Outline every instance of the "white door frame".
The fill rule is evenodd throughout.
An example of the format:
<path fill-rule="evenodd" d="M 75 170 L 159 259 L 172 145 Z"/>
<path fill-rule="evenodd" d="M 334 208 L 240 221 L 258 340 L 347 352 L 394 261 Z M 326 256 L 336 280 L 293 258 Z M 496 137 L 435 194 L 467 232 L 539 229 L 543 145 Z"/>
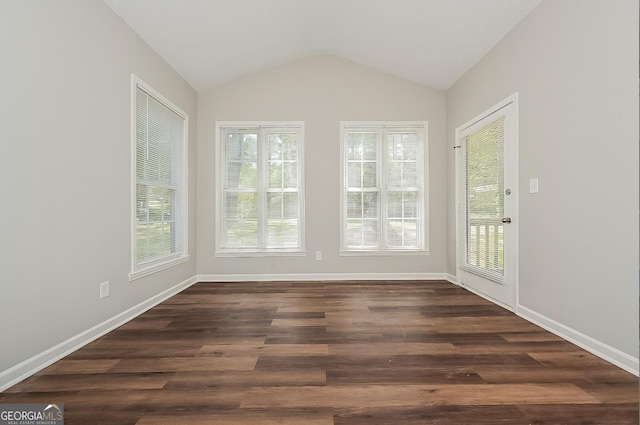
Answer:
<path fill-rule="evenodd" d="M 474 288 L 464 285 L 461 279 L 462 257 L 465 245 L 463 239 L 465 232 L 461 225 L 461 195 L 461 180 L 463 167 L 461 149 L 456 149 L 455 162 L 455 200 L 456 222 L 456 280 L 458 284 L 492 302 L 514 312 L 519 304 L 518 269 L 519 218 L 518 205 L 519 207 L 518 139 L 519 129 L 518 94 L 517 92 L 456 128 L 455 135 L 455 148 L 460 148 L 459 143 L 462 132 L 492 114 L 512 104 L 514 117 L 513 130 L 513 146 L 510 146 L 510 152 L 505 152 L 505 174 L 510 174 L 511 186 L 511 198 L 512 206 L 509 216 L 513 221 L 509 224 L 511 246 L 508 246 L 509 252 L 505 257 L 505 271 L 507 267 L 506 261 L 513 262 L 509 267 L 510 273 L 504 275 L 509 281 L 504 283 L 510 288 L 509 301 L 503 302 Z M 506 161 L 510 162 L 508 167 Z"/>

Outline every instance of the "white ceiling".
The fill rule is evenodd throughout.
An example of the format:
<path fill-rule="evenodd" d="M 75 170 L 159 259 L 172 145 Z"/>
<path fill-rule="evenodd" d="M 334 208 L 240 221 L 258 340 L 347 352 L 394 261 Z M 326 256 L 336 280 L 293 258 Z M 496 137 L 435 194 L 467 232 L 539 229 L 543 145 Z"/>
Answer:
<path fill-rule="evenodd" d="M 103 0 L 118 14 L 159 54 L 197 90 L 207 89 L 245 75 L 314 54 L 331 54 L 445 91 L 483 56 L 542 0 Z"/>

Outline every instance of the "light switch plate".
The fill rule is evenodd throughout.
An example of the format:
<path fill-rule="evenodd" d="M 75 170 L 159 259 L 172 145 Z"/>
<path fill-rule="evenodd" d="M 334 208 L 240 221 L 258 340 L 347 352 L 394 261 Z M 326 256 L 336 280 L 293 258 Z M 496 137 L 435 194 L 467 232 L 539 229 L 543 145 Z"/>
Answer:
<path fill-rule="evenodd" d="M 539 183 L 538 178 L 531 178 L 529 182 L 529 192 L 533 194 L 534 193 L 538 193 L 539 189 Z"/>
<path fill-rule="evenodd" d="M 100 283 L 100 300 L 109 296 L 109 281 L 105 281 L 105 282 Z"/>

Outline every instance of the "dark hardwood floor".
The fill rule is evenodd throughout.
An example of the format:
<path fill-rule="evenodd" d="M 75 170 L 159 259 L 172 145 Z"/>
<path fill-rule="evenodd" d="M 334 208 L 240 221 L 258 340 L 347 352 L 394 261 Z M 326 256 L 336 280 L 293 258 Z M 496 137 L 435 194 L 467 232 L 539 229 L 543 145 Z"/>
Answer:
<path fill-rule="evenodd" d="M 66 425 L 235 424 L 302 425 L 461 424 L 638 424 L 638 378 L 490 303 L 448 282 L 248 282 L 244 283 L 199 283 L 1 394 L 0 403 L 64 403 Z"/>

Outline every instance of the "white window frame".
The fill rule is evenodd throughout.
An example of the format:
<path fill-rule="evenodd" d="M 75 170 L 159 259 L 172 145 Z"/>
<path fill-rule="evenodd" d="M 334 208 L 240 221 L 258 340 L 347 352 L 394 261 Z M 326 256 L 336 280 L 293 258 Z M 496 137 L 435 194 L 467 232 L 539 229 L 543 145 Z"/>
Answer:
<path fill-rule="evenodd" d="M 340 166 L 341 174 L 340 219 L 341 225 L 340 256 L 403 255 L 429 255 L 428 218 L 429 207 L 428 203 L 429 195 L 428 177 L 429 173 L 428 138 L 428 121 L 340 121 Z M 418 247 L 390 247 L 386 246 L 387 222 L 386 211 L 387 207 L 386 180 L 386 162 L 384 152 L 385 137 L 381 137 L 385 130 L 417 130 L 422 142 L 419 157 L 422 161 L 418 178 L 422 183 L 418 197 L 419 214 L 418 223 Z M 378 204 L 378 236 L 379 246 L 370 248 L 356 248 L 347 246 L 347 181 L 348 177 L 346 135 L 348 131 L 355 128 L 365 131 L 379 131 L 376 162 L 377 166 L 377 187 L 380 197 Z"/>
<path fill-rule="evenodd" d="M 132 281 L 189 261 L 190 257 L 188 250 L 188 123 L 189 115 L 137 76 L 132 73 L 131 80 L 131 148 L 132 165 L 131 174 L 131 239 L 132 243 L 131 250 L 131 270 L 128 280 Z M 178 148 L 181 158 L 174 158 L 173 164 L 177 168 L 181 168 L 181 175 L 178 180 L 177 186 L 182 190 L 182 205 L 178 206 L 175 219 L 176 229 L 177 250 L 169 255 L 145 262 L 139 263 L 137 259 L 137 207 L 136 203 L 137 177 L 136 169 L 137 165 L 137 95 L 138 87 L 150 96 L 183 119 L 183 129 L 182 146 Z"/>
<path fill-rule="evenodd" d="M 215 211 L 215 257 L 253 257 L 276 256 L 306 256 L 305 243 L 305 217 L 304 146 L 305 130 L 303 121 L 217 121 L 215 125 L 215 141 L 216 172 L 215 195 L 216 202 Z M 224 229 L 223 225 L 224 215 L 223 211 L 224 205 L 226 162 L 226 146 L 223 135 L 227 129 L 263 131 L 263 130 L 288 131 L 295 129 L 298 134 L 298 158 L 297 162 L 299 213 L 299 246 L 295 248 L 266 248 L 263 243 L 266 238 L 266 230 L 262 226 L 259 231 L 259 248 L 244 248 L 224 247 Z M 264 201 L 267 192 L 266 169 L 268 160 L 262 147 L 258 146 L 258 193 L 259 203 L 258 222 L 263 226 L 266 219 L 266 209 Z"/>

